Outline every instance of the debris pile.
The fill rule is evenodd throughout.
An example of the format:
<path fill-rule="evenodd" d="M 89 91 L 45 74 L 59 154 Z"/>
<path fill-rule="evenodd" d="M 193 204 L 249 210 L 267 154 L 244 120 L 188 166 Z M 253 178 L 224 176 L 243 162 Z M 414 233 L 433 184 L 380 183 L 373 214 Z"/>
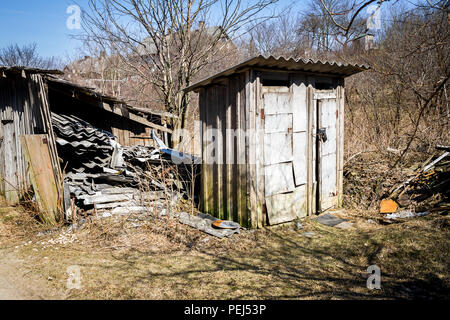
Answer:
<path fill-rule="evenodd" d="M 152 137 L 156 147 L 142 146 L 122 146 L 114 140 L 115 138 L 111 133 L 101 130 L 74 116 L 52 114 L 52 119 L 58 150 L 58 154 L 62 161 L 65 174 L 64 179 L 64 204 L 67 221 L 76 222 L 79 213 L 91 213 L 104 218 L 121 215 L 142 214 L 154 217 L 169 216 L 184 224 L 219 238 L 228 237 L 240 232 L 240 225 L 231 221 L 223 221 L 200 213 L 193 215 L 184 212 L 178 213 L 172 209 L 185 198 L 192 182 L 198 176 L 195 165 L 201 162 L 198 158 L 168 148 L 152 130 Z"/>
<path fill-rule="evenodd" d="M 167 153 L 168 148 L 162 144 L 165 149 L 140 146 L 123 147 L 115 141 L 112 134 L 94 127 L 88 123 L 74 116 L 52 114 L 52 119 L 59 155 L 62 160 L 65 173 L 64 182 L 64 200 L 66 211 L 66 218 L 73 220 L 79 207 L 85 211 L 94 210 L 94 212 L 107 210 L 110 212 L 103 212 L 104 216 L 116 214 L 142 213 L 157 209 L 161 211 L 163 207 L 163 199 L 178 200 L 184 192 L 184 184 L 179 182 L 175 173 L 171 173 L 169 168 L 174 165 Z M 166 176 L 162 171 L 169 172 Z"/>
<path fill-rule="evenodd" d="M 394 185 L 389 191 L 385 200 L 381 201 L 380 213 L 394 213 L 401 208 L 409 208 L 420 213 L 409 215 L 405 213 L 405 217 L 422 216 L 429 212 L 448 211 L 450 208 L 449 198 L 450 194 L 450 147 L 444 146 L 437 146 L 437 150 L 444 150 L 445 152 L 435 159 L 431 157 L 417 169 L 404 182 Z"/>

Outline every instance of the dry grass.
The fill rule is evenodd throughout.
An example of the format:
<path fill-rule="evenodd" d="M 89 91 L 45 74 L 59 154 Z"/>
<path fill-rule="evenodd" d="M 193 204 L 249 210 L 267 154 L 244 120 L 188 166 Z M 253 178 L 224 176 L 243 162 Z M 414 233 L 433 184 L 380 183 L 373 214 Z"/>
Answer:
<path fill-rule="evenodd" d="M 296 231 L 291 227 L 273 228 L 269 230 L 248 231 L 228 239 L 218 240 L 169 219 L 98 220 L 86 224 L 74 234 L 60 229 L 45 235 L 20 238 L 21 245 L 16 248 L 8 246 L 15 255 L 24 259 L 24 266 L 38 276 L 51 279 L 48 283 L 54 289 L 65 290 L 67 278 L 66 270 L 68 266 L 77 265 L 81 267 L 82 277 L 82 289 L 66 292 L 69 299 L 377 299 L 448 298 L 450 285 L 448 248 L 450 236 L 450 217 L 434 215 L 387 226 L 367 223 L 367 219 L 355 212 L 340 213 L 354 222 L 355 229 L 343 230 L 320 225 L 311 220 L 303 221 L 304 230 Z M 367 267 L 373 264 L 380 265 L 382 274 L 382 290 L 372 291 L 366 288 Z M 301 235 L 308 230 L 317 233 L 312 240 Z M 16 223 L 12 220 L 2 222 L 7 227 Z"/>

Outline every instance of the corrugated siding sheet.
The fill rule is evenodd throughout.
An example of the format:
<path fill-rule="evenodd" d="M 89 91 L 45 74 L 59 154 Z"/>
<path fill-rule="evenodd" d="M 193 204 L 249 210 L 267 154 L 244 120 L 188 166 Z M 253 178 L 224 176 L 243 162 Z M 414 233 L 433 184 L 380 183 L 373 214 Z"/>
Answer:
<path fill-rule="evenodd" d="M 203 125 L 202 130 L 202 150 L 203 164 L 201 181 L 202 195 L 202 210 L 221 219 L 238 221 L 242 226 L 249 226 L 249 219 L 247 201 L 247 169 L 245 147 L 245 132 L 246 122 L 245 103 L 246 99 L 245 92 L 245 76 L 235 76 L 227 79 L 227 83 L 204 88 L 200 92 L 200 114 Z"/>
<path fill-rule="evenodd" d="M 370 69 L 370 66 L 359 64 L 353 64 L 335 61 L 317 60 L 287 57 L 279 56 L 281 57 L 267 56 L 267 57 L 260 55 L 236 65 L 226 70 L 198 82 L 184 89 L 184 92 L 195 91 L 202 87 L 210 84 L 220 79 L 231 75 L 246 68 L 263 68 L 275 70 L 275 69 L 293 72 L 302 72 L 322 74 L 328 74 L 345 77 Z"/>

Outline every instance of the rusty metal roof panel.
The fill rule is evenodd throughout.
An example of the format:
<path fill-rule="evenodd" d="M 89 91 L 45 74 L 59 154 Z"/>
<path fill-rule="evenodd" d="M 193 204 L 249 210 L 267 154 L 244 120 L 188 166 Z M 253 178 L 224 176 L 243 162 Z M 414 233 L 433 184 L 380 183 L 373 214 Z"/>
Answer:
<path fill-rule="evenodd" d="M 221 78 L 229 76 L 244 69 L 253 68 L 260 68 L 282 70 L 290 71 L 309 72 L 323 74 L 328 74 L 345 77 L 370 69 L 370 67 L 362 64 L 354 64 L 332 61 L 324 61 L 320 60 L 287 58 L 282 56 L 278 57 L 270 56 L 267 57 L 259 55 L 214 75 L 183 89 L 186 92 L 193 91 L 210 84 Z"/>

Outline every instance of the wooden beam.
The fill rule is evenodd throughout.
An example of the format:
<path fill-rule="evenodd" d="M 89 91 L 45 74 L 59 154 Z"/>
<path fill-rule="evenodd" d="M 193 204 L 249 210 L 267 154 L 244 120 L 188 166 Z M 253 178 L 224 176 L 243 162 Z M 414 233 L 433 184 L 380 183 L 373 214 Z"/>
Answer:
<path fill-rule="evenodd" d="M 91 105 L 97 106 L 106 111 L 111 112 L 123 117 L 142 124 L 155 129 L 165 132 L 172 133 L 173 131 L 163 126 L 158 125 L 151 122 L 144 118 L 132 113 L 128 110 L 124 111 L 125 108 L 121 106 L 117 108 L 109 106 L 110 104 L 101 101 L 97 98 L 91 96 L 91 99 L 87 99 L 80 96 L 75 90 L 80 90 L 77 88 L 67 89 L 65 90 L 56 88 L 56 86 L 51 85 L 50 88 L 57 92 L 82 101 Z M 50 83 L 59 83 L 52 81 L 47 81 Z M 80 95 L 85 95 L 82 91 Z"/>
<path fill-rule="evenodd" d="M 158 125 L 155 124 L 149 121 L 144 118 L 129 112 L 128 110 L 124 110 L 125 108 L 121 106 L 119 107 L 110 107 L 112 106 L 106 103 L 102 103 L 98 105 L 103 109 L 110 112 L 114 113 L 118 115 L 129 119 L 155 129 L 165 132 L 172 133 L 173 131 L 165 127 Z"/>

